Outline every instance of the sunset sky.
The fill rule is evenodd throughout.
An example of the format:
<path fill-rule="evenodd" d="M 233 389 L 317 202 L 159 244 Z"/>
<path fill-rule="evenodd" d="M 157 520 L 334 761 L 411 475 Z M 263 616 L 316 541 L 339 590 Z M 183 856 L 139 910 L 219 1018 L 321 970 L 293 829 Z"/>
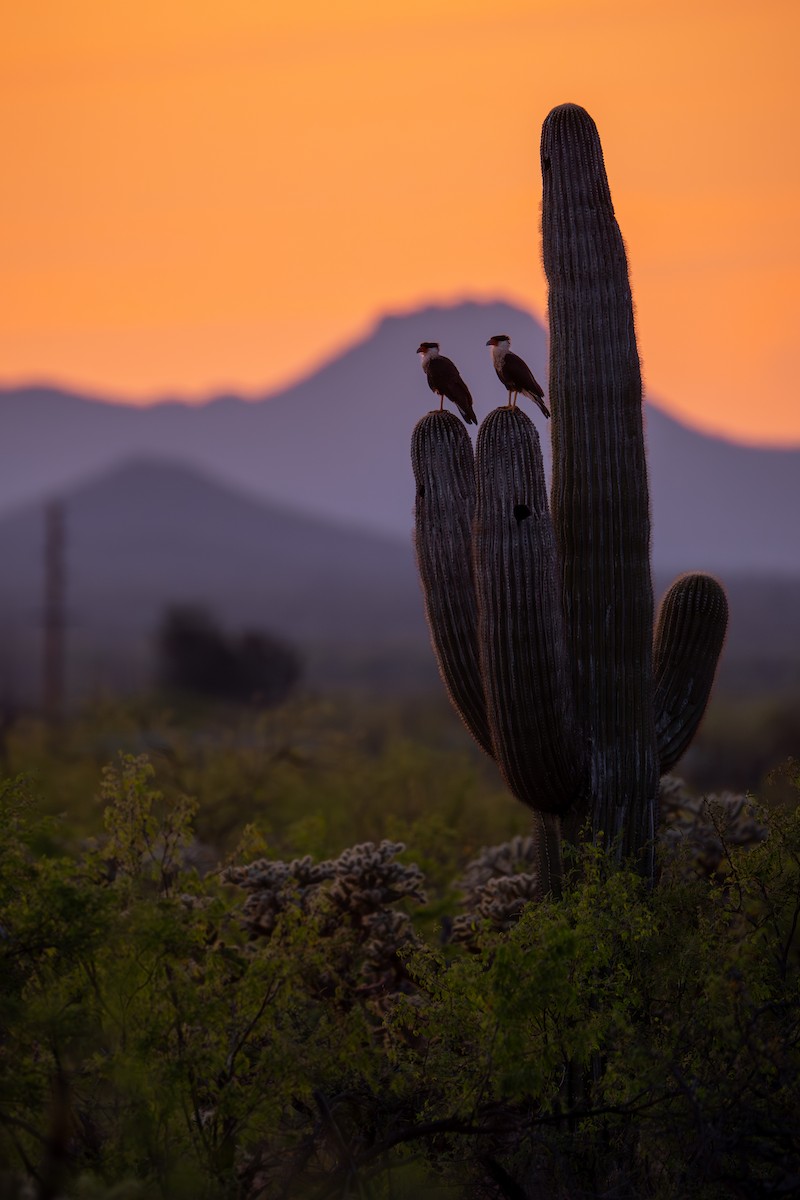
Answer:
<path fill-rule="evenodd" d="M 167 393 L 196 401 L 224 387 L 255 396 L 284 385 L 365 334 L 382 314 L 466 298 L 507 298 L 545 317 L 546 287 L 540 257 L 539 128 L 550 107 L 566 100 L 584 104 L 598 123 L 619 221 L 628 246 L 646 385 L 675 416 L 698 427 L 752 442 L 800 444 L 800 304 L 800 5 L 794 0 L 658 0 L 404 0 L 26 0 L 6 7 L 0 44 L 3 182 L 0 192 L 0 383 L 47 380 L 119 400 L 147 403 Z"/>

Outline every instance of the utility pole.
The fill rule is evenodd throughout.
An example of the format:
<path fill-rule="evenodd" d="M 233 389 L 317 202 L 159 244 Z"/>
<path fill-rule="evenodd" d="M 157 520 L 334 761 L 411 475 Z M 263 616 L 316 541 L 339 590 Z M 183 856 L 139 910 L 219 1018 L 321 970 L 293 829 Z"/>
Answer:
<path fill-rule="evenodd" d="M 65 671 L 65 525 L 63 501 L 57 499 L 47 502 L 45 509 L 44 582 L 42 702 L 45 719 L 54 726 L 60 722 L 63 712 Z"/>

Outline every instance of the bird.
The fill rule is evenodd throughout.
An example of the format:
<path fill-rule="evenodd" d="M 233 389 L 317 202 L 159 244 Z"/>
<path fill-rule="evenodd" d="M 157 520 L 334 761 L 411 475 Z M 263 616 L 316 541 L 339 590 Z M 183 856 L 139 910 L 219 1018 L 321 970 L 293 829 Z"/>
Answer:
<path fill-rule="evenodd" d="M 439 342 L 421 342 L 416 352 L 421 356 L 421 364 L 431 390 L 440 397 L 440 412 L 445 398 L 451 401 L 457 408 L 466 424 L 478 424 L 473 405 L 471 393 L 452 360 L 440 354 Z"/>
<path fill-rule="evenodd" d="M 505 334 L 491 336 L 486 343 L 491 349 L 493 363 L 497 376 L 508 391 L 510 407 L 516 407 L 516 397 L 521 393 L 535 402 L 546 418 L 550 418 L 550 413 L 543 400 L 544 392 L 524 360 L 509 350 L 511 338 Z"/>

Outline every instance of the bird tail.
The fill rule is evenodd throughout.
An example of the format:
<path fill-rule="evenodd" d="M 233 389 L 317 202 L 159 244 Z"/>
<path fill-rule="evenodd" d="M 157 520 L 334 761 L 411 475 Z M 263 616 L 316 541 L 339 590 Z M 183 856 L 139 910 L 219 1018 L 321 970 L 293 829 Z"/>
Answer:
<path fill-rule="evenodd" d="M 546 418 L 550 419 L 550 412 L 541 396 L 529 390 L 524 390 L 523 394 L 536 403 Z"/>

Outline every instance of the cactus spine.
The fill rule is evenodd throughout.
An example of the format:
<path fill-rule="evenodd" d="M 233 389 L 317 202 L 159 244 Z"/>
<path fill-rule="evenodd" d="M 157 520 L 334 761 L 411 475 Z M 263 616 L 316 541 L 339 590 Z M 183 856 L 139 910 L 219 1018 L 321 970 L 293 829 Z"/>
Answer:
<path fill-rule="evenodd" d="M 548 506 L 538 436 L 527 415 L 505 407 L 488 414 L 479 431 L 474 464 L 466 429 L 450 413 L 430 412 L 413 430 L 412 455 L 417 485 L 416 547 L 433 644 L 451 699 L 480 745 L 493 755 L 509 789 L 535 812 L 543 892 L 558 889 L 558 840 L 562 818 L 573 834 L 587 821 L 623 854 L 639 853 L 644 871 L 652 873 L 659 776 L 688 748 L 707 703 L 727 623 L 727 607 L 721 586 L 702 574 L 687 576 L 674 583 L 662 607 L 654 647 L 649 507 L 642 415 L 642 387 L 625 250 L 614 213 L 597 129 L 586 111 L 568 104 L 551 111 L 542 132 L 544 266 L 548 276 L 553 457 L 552 514 Z"/>

